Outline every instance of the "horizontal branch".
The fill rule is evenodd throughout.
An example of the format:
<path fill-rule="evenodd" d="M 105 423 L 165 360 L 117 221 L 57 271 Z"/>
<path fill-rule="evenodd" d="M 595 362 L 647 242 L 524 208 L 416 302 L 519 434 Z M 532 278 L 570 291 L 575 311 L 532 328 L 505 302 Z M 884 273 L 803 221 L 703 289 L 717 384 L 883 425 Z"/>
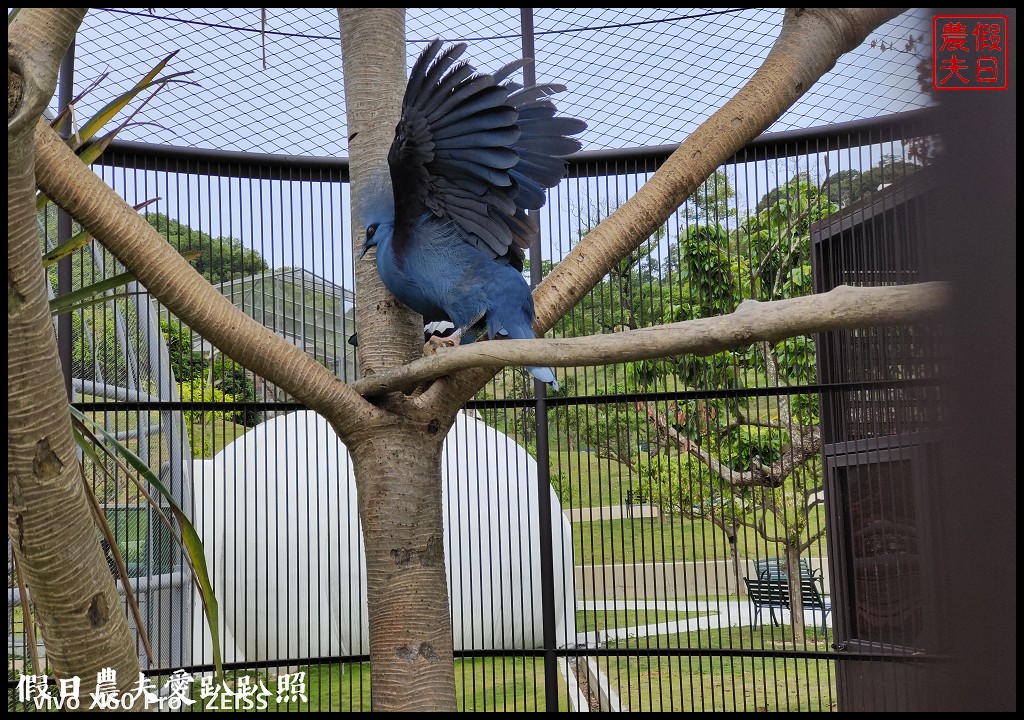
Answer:
<path fill-rule="evenodd" d="M 603 365 L 684 354 L 707 355 L 726 350 L 748 346 L 758 341 L 777 341 L 794 336 L 836 330 L 905 324 L 929 319 L 949 304 L 949 288 L 942 282 L 930 282 L 910 285 L 879 287 L 840 286 L 828 292 L 797 298 L 766 302 L 746 300 L 731 314 L 609 334 L 567 339 L 499 340 L 441 349 L 435 354 L 381 374 L 362 378 L 353 384 L 353 389 L 367 398 L 393 391 L 407 391 L 426 381 L 464 369 L 476 367 L 497 368 L 509 365 L 573 367 L 587 365 Z"/>

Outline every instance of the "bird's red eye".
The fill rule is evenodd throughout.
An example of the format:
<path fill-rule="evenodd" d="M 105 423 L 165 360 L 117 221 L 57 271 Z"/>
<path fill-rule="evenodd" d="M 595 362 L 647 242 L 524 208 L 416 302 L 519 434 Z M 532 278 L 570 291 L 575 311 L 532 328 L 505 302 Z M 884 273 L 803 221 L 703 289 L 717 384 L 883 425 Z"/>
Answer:
<path fill-rule="evenodd" d="M 368 239 L 372 238 L 375 234 L 376 229 L 376 225 L 372 225 L 374 226 L 369 226 L 366 231 L 366 235 L 367 239 Z"/>

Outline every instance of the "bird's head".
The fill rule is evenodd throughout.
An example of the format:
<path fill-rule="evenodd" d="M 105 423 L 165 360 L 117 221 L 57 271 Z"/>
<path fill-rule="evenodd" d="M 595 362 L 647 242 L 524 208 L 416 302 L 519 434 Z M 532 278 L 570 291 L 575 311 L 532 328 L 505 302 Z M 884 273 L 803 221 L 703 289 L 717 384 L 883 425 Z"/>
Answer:
<path fill-rule="evenodd" d="M 366 227 L 360 258 L 361 260 L 370 248 L 377 248 L 379 254 L 380 248 L 388 244 L 392 240 L 394 232 L 394 221 L 371 221 Z"/>
<path fill-rule="evenodd" d="M 375 247 L 379 244 L 380 238 L 379 230 L 381 229 L 381 223 L 376 222 L 367 226 L 365 233 L 360 259 L 364 257 L 366 253 L 371 247 Z"/>
<path fill-rule="evenodd" d="M 394 202 L 391 194 L 390 185 L 380 187 L 376 192 L 368 192 L 364 198 L 360 213 L 365 223 L 365 230 L 360 259 L 362 259 L 370 248 L 376 248 L 386 241 L 394 232 L 395 217 Z"/>

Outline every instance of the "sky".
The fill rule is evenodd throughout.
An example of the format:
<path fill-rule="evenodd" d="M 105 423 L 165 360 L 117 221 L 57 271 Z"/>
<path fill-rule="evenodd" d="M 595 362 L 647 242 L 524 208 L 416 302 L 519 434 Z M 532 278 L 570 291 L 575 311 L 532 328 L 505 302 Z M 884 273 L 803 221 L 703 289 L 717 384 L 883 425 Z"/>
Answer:
<path fill-rule="evenodd" d="M 171 9 L 158 10 L 98 9 L 90 11 L 82 25 L 76 48 L 76 91 L 103 76 L 103 85 L 81 101 L 83 116 L 173 51 L 177 53 L 168 70 L 189 72 L 192 85 L 173 88 L 141 114 L 146 124 L 128 130 L 123 139 L 183 146 L 290 155 L 343 158 L 347 153 L 342 75 L 336 13 L 330 9 L 268 9 L 264 34 L 259 9 Z M 586 150 L 676 144 L 735 92 L 759 66 L 778 32 L 781 9 L 645 8 L 630 9 L 534 9 L 537 78 L 567 84 L 558 104 L 564 113 L 589 120 Z M 923 104 L 912 69 L 927 47 L 913 53 L 878 50 L 878 43 L 853 50 L 769 130 L 803 128 L 897 112 Z M 482 69 L 492 70 L 521 55 L 519 9 L 411 9 L 407 10 L 408 66 L 432 37 L 468 42 L 467 58 Z M 873 40 L 898 46 L 909 34 L 925 32 L 927 22 L 921 11 L 912 11 L 880 28 Z"/>
<path fill-rule="evenodd" d="M 175 85 L 159 95 L 119 137 L 124 140 L 264 154 L 343 158 L 346 154 L 343 87 L 336 14 L 333 9 L 266 9 L 266 25 L 259 9 L 94 9 L 85 17 L 76 45 L 75 94 L 100 81 L 78 104 L 78 117 L 85 117 L 171 52 L 176 52 L 167 72 L 189 71 L 188 85 Z M 568 89 L 556 98 L 561 113 L 586 119 L 589 127 L 581 137 L 586 151 L 679 143 L 754 73 L 777 33 L 781 9 L 675 8 L 599 9 L 534 8 L 538 79 L 565 83 Z M 108 181 L 135 203 L 159 196 L 154 208 L 214 235 L 229 235 L 262 252 L 272 267 L 300 265 L 351 288 L 351 256 L 346 195 L 334 185 L 313 183 L 297 188 L 283 182 L 239 180 L 218 184 L 199 178 L 163 177 L 131 171 L 111 173 Z M 788 130 L 883 115 L 923 106 L 913 71 L 916 53 L 878 50 L 878 43 L 854 50 L 768 130 Z M 467 57 L 480 68 L 494 69 L 520 54 L 520 10 L 495 8 L 407 9 L 408 65 L 431 37 L 468 41 Z M 894 47 L 928 25 L 926 16 L 915 10 L 879 29 L 876 40 Z M 767 171 L 742 183 L 763 194 L 778 180 Z M 549 253 L 566 252 L 575 230 L 566 227 Z"/>

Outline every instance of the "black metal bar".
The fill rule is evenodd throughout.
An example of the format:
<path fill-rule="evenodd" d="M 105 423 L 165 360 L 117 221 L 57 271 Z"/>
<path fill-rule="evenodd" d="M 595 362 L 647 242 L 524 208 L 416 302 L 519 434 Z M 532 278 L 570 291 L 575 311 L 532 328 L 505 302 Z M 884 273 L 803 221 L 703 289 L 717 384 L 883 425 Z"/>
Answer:
<path fill-rule="evenodd" d="M 936 109 L 920 109 L 867 120 L 861 120 L 806 129 L 800 129 L 763 134 L 738 152 L 724 164 L 771 160 L 794 156 L 794 148 L 818 143 L 821 151 L 845 149 L 862 145 L 882 137 L 907 138 L 935 132 L 938 126 Z M 617 166 L 627 163 L 639 163 L 630 170 L 638 173 L 656 170 L 680 145 L 674 144 L 644 148 L 639 152 L 632 148 L 581 151 L 569 157 L 569 177 L 599 177 L 608 174 L 604 169 L 587 167 L 606 163 Z"/>
<path fill-rule="evenodd" d="M 72 349 L 73 339 L 71 313 L 61 313 L 57 319 L 57 335 L 58 351 L 67 395 L 70 401 L 73 397 L 73 358 Z M 73 98 L 74 87 L 75 42 L 73 39 L 62 60 L 59 73 L 59 83 L 58 106 L 60 111 L 69 106 Z M 57 295 L 62 296 L 72 292 L 72 259 L 70 255 L 60 260 L 57 265 Z M 57 208 L 57 245 L 66 241 L 72 236 L 72 218 L 64 209 Z M 57 130 L 63 139 L 69 137 L 73 130 L 72 125 L 73 114 L 69 113 Z"/>
<path fill-rule="evenodd" d="M 554 583 L 554 552 L 550 505 L 551 490 L 550 471 L 550 446 L 548 434 L 547 389 L 546 383 L 533 379 L 534 409 L 536 428 L 538 507 L 541 513 L 538 520 L 541 560 L 541 586 L 544 657 L 546 710 L 550 712 L 558 712 L 558 678 Z M 533 8 L 520 8 L 523 57 L 527 62 L 523 69 L 525 87 L 536 84 L 536 58 L 533 16 Z M 542 249 L 539 231 L 532 241 L 530 256 L 530 286 L 536 288 L 543 278 Z"/>
<path fill-rule="evenodd" d="M 96 164 L 152 170 L 166 170 L 171 162 L 184 164 L 176 171 L 221 176 L 347 182 L 349 178 L 349 158 L 329 158 L 265 154 L 184 147 L 114 140 Z M 932 133 L 937 129 L 937 115 L 934 109 L 921 109 L 868 120 L 764 134 L 735 154 L 726 164 L 769 160 L 791 156 L 795 147 L 818 142 L 821 151 L 844 149 L 861 145 L 887 132 L 897 139 Z M 631 163 L 630 173 L 653 172 L 677 149 L 679 145 L 664 145 L 647 148 L 632 148 L 580 151 L 567 158 L 567 178 L 608 176 L 608 167 Z"/>
<path fill-rule="evenodd" d="M 166 172 L 175 163 L 174 171 L 226 177 L 246 177 L 265 180 L 318 181 L 349 182 L 349 158 L 321 158 L 305 156 L 290 156 L 228 151 L 203 148 L 180 147 L 114 140 L 96 164 Z"/>

